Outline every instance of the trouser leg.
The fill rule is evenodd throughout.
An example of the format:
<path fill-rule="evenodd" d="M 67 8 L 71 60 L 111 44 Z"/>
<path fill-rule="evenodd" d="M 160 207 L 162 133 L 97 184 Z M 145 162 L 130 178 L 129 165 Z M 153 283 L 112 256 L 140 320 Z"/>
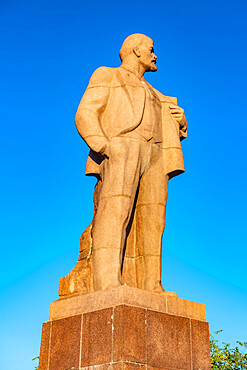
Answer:
<path fill-rule="evenodd" d="M 133 206 L 135 195 L 139 180 L 141 168 L 141 160 L 140 145 L 138 141 L 131 141 L 124 138 L 117 138 L 111 141 L 109 159 L 105 160 L 102 170 L 102 183 L 100 192 L 98 196 L 98 202 L 92 231 L 93 251 L 92 257 L 93 261 L 94 290 L 104 290 L 121 284 L 121 271 L 123 248 L 125 243 L 126 233 L 126 229 L 129 221 Z"/>
<path fill-rule="evenodd" d="M 142 275 L 139 283 L 143 289 L 156 292 L 162 292 L 163 288 L 161 284 L 161 269 L 162 247 L 162 237 L 165 225 L 165 218 L 166 204 L 168 189 L 168 176 L 164 175 L 163 166 L 162 151 L 156 144 L 151 144 L 152 148 L 149 166 L 141 178 L 136 207 L 136 227 L 138 231 L 136 243 L 138 244 L 139 253 L 142 257 Z"/>

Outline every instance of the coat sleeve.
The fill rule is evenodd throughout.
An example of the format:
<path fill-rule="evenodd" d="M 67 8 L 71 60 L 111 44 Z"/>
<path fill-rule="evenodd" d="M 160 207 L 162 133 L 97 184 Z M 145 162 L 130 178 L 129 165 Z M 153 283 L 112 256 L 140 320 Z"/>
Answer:
<path fill-rule="evenodd" d="M 108 81 L 111 73 L 107 67 L 99 67 L 93 74 L 91 78 L 88 86 L 82 98 L 80 103 L 75 117 L 75 121 L 77 129 L 80 135 L 89 147 L 94 151 L 103 154 L 105 153 L 105 150 L 108 144 L 108 140 L 102 129 L 100 122 L 101 116 L 105 109 L 108 99 L 110 89 Z"/>

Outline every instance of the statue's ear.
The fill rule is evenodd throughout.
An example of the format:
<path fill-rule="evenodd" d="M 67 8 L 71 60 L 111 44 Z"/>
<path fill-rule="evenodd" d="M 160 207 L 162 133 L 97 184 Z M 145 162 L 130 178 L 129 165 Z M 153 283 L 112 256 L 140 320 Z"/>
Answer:
<path fill-rule="evenodd" d="M 140 55 L 141 55 L 139 46 L 135 46 L 133 50 L 134 53 L 139 59 Z"/>

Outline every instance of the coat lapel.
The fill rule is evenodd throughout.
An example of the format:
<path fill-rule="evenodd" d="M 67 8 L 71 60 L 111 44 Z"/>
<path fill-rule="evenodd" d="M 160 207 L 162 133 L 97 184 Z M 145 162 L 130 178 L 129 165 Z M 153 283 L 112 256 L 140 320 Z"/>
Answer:
<path fill-rule="evenodd" d="M 131 72 L 120 66 L 118 69 L 117 77 L 120 84 L 124 91 L 127 96 L 133 115 L 133 126 L 126 128 L 126 132 L 130 131 L 137 127 L 141 122 L 145 106 L 145 90 L 140 80 Z"/>

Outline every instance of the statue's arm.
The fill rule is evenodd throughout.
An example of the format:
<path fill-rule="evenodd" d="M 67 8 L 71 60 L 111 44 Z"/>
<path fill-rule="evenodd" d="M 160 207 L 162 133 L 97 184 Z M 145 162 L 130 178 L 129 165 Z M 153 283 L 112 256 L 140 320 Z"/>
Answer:
<path fill-rule="evenodd" d="M 77 129 L 80 135 L 86 143 L 93 151 L 98 152 L 102 154 L 107 154 L 108 140 L 103 131 L 100 124 L 100 118 L 105 109 L 108 99 L 110 89 L 107 83 L 107 78 L 109 78 L 109 74 L 110 73 L 106 74 L 106 67 L 99 67 L 93 74 L 91 78 L 88 86 L 82 98 L 80 103 L 75 117 L 75 121 Z"/>

